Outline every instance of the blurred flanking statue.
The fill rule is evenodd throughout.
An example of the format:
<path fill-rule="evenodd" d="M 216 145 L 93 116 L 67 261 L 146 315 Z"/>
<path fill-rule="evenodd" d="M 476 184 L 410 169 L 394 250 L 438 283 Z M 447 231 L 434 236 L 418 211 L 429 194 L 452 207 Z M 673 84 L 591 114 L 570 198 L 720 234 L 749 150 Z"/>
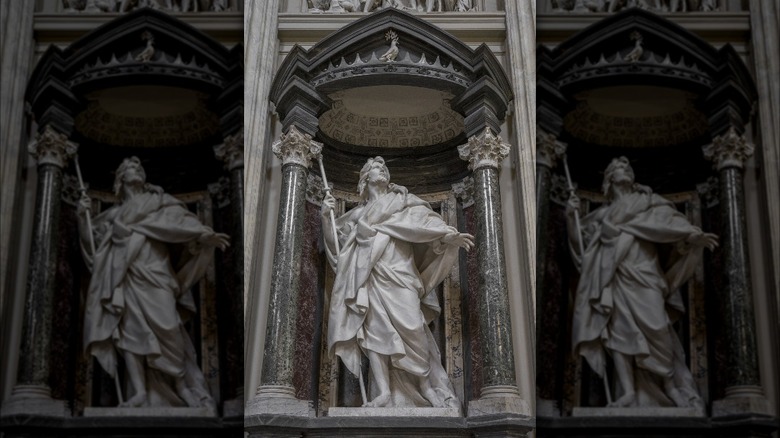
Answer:
<path fill-rule="evenodd" d="M 618 382 L 618 396 L 610 407 L 693 407 L 703 409 L 703 404 L 686 364 L 683 347 L 671 325 L 686 311 L 678 288 L 692 276 L 705 248 L 712 250 L 717 246 L 717 236 L 692 225 L 668 200 L 652 193 L 649 188 L 635 183 L 633 170 L 625 157 L 613 159 L 605 171 L 602 188 L 607 200 L 605 204 L 583 218 L 580 231 L 576 228 L 575 212 L 579 207 L 579 200 L 573 193 L 567 207 L 568 227 L 573 256 L 581 272 L 575 300 L 573 323 L 573 345 L 575 353 L 583 356 L 594 371 L 603 379 L 606 365 L 606 352 L 612 357 Z M 669 260 L 659 260 L 659 250 L 662 245 L 670 246 Z M 579 255 L 579 239 L 584 239 L 584 255 Z"/>
<path fill-rule="evenodd" d="M 328 331 L 328 349 L 330 357 L 339 356 L 348 370 L 356 376 L 360 375 L 362 354 L 368 356 L 370 367 L 370 397 L 363 407 L 461 407 L 442 364 L 440 352 L 428 326 L 441 312 L 435 288 L 447 276 L 457 259 L 460 247 L 469 250 L 474 246 L 473 237 L 450 226 L 421 199 L 409 193 L 406 188 L 389 182 L 389 171 L 381 156 L 368 160 L 361 170 L 358 188 L 362 203 L 335 221 L 341 251 L 337 254 L 330 214 L 335 207 L 335 199 L 328 193 L 323 201 L 322 214 L 324 237 L 329 261 L 336 273 L 330 304 Z"/>
<path fill-rule="evenodd" d="M 124 159 L 115 174 L 114 191 L 119 200 L 117 204 L 96 216 L 90 230 L 87 219 L 91 203 L 89 197 L 83 194 L 78 208 L 79 224 L 84 258 L 92 273 L 86 300 L 84 327 L 84 343 L 86 353 L 95 357 L 106 372 L 116 379 L 118 356 L 122 357 L 126 367 L 129 393 L 127 399 L 119 404 L 124 407 L 181 406 L 215 408 L 214 402 L 207 389 L 203 375 L 197 364 L 194 346 L 183 324 L 196 310 L 195 303 L 190 289 L 204 274 L 213 257 L 214 247 L 225 249 L 228 245 L 228 236 L 203 225 L 180 201 L 164 193 L 160 187 L 146 183 L 146 175 L 138 157 Z M 95 255 L 90 250 L 90 232 L 96 248 Z"/>

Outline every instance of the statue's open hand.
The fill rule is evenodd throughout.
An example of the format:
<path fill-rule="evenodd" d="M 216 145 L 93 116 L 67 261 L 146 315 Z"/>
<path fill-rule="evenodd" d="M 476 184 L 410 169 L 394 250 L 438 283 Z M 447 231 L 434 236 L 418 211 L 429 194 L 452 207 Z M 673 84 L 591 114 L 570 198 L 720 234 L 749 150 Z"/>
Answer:
<path fill-rule="evenodd" d="M 203 245 L 209 246 L 216 247 L 224 251 L 229 245 L 229 241 L 230 237 L 226 234 L 222 233 L 206 233 L 197 241 Z"/>
<path fill-rule="evenodd" d="M 443 243 L 457 246 L 464 249 L 468 251 L 474 247 L 474 236 L 470 234 L 464 233 L 459 233 L 451 233 L 446 235 L 441 239 Z"/>
<path fill-rule="evenodd" d="M 705 247 L 711 251 L 718 246 L 718 238 L 717 234 L 700 232 L 691 235 L 686 241 L 693 246 L 698 247 Z"/>
<path fill-rule="evenodd" d="M 327 217 L 331 211 L 334 211 L 336 206 L 336 201 L 334 197 L 329 193 L 331 192 L 326 192 L 322 202 L 322 213 L 321 211 L 323 217 Z"/>

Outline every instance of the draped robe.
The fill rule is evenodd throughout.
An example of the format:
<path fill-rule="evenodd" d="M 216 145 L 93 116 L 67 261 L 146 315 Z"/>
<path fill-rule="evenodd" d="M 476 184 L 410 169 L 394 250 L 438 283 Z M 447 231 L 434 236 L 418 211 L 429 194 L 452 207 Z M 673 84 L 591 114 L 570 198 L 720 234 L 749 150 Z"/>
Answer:
<path fill-rule="evenodd" d="M 450 226 L 421 199 L 407 192 L 403 186 L 391 185 L 389 192 L 376 200 L 354 209 L 336 220 L 340 245 L 338 257 L 327 249 L 329 260 L 336 273 L 330 304 L 328 328 L 328 347 L 330 357 L 339 356 L 352 374 L 359 375 L 361 363 L 361 349 L 376 352 L 390 357 L 391 365 L 390 385 L 392 404 L 396 406 L 427 406 L 431 405 L 419 394 L 416 376 L 427 376 L 434 390 L 442 400 L 456 400 L 450 381 L 440 362 L 440 352 L 427 325 L 441 313 L 435 288 L 449 273 L 458 256 L 458 246 L 441 244 L 441 238 L 458 230 Z"/>
<path fill-rule="evenodd" d="M 200 247 L 196 242 L 201 236 L 213 233 L 212 229 L 203 225 L 180 201 L 164 193 L 147 192 L 135 196 L 94 217 L 93 226 L 96 249 L 94 257 L 87 251 L 88 245 L 82 240 L 83 253 L 92 272 L 86 300 L 84 326 L 84 344 L 86 353 L 95 357 L 105 371 L 114 378 L 117 367 L 117 352 L 128 351 L 144 358 L 148 398 L 151 405 L 187 405 L 177 396 L 169 378 L 184 377 L 188 387 L 201 400 L 211 401 L 202 373 L 197 366 L 194 346 L 182 323 L 197 310 L 190 289 L 203 275 L 213 256 L 213 248 Z M 172 267 L 169 251 L 182 250 L 180 268 Z"/>
<path fill-rule="evenodd" d="M 691 277 L 702 256 L 702 248 L 690 248 L 685 242 L 687 238 L 702 231 L 693 225 L 667 200 L 652 193 L 634 192 L 599 208 L 584 217 L 581 223 L 586 254 L 580 259 L 578 251 L 572 251 L 581 271 L 575 302 L 573 321 L 573 345 L 575 353 L 582 355 L 597 374 L 603 377 L 605 370 L 605 349 L 634 357 L 637 404 L 644 406 L 675 406 L 663 391 L 659 377 L 674 377 L 675 385 L 689 400 L 700 400 L 689 370 L 684 362 L 684 350 L 671 325 L 685 310 L 678 288 Z M 658 253 L 659 245 L 668 244 L 672 247 L 668 266 L 662 268 Z"/>

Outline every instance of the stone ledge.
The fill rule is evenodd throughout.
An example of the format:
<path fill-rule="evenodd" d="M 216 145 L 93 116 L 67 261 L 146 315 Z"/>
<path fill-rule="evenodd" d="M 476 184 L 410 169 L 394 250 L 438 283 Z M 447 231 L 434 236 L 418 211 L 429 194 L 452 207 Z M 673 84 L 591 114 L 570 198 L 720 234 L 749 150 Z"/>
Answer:
<path fill-rule="evenodd" d="M 370 408 L 340 407 L 331 407 L 328 411 L 328 417 L 455 417 L 460 418 L 461 414 L 459 408 L 409 407 Z"/>
<path fill-rule="evenodd" d="M 166 417 L 170 418 L 189 417 L 216 417 L 216 412 L 208 408 L 174 407 L 85 407 L 83 417 Z"/>
<path fill-rule="evenodd" d="M 658 418 L 681 417 L 690 417 L 701 418 L 706 417 L 706 413 L 703 409 L 693 408 L 665 407 L 629 407 L 623 408 L 611 407 L 574 407 L 572 413 L 572 417 L 647 417 Z"/>

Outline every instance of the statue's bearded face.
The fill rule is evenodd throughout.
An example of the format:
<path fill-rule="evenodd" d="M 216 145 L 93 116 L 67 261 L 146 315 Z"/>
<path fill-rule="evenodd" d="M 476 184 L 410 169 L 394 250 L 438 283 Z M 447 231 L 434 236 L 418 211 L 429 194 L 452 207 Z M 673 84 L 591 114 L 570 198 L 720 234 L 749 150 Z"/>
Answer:
<path fill-rule="evenodd" d="M 612 160 L 612 161 L 605 171 L 602 187 L 603 193 L 606 195 L 612 185 L 616 183 L 619 184 L 623 183 L 632 184 L 635 182 L 635 178 L 633 170 L 627 158 L 625 157 L 620 157 Z"/>
<path fill-rule="evenodd" d="M 368 160 L 361 170 L 360 175 L 360 180 L 358 186 L 358 191 L 361 197 L 365 197 L 367 192 L 364 191 L 369 184 L 374 185 L 379 184 L 387 186 L 389 184 L 390 176 L 389 170 L 385 164 L 383 157 L 376 157 Z"/>
<path fill-rule="evenodd" d="M 128 184 L 144 184 L 146 180 L 146 175 L 140 160 L 136 157 L 132 157 L 124 160 L 117 170 L 115 174 L 114 188 L 115 194 L 119 195 L 120 192 L 123 185 Z"/>

